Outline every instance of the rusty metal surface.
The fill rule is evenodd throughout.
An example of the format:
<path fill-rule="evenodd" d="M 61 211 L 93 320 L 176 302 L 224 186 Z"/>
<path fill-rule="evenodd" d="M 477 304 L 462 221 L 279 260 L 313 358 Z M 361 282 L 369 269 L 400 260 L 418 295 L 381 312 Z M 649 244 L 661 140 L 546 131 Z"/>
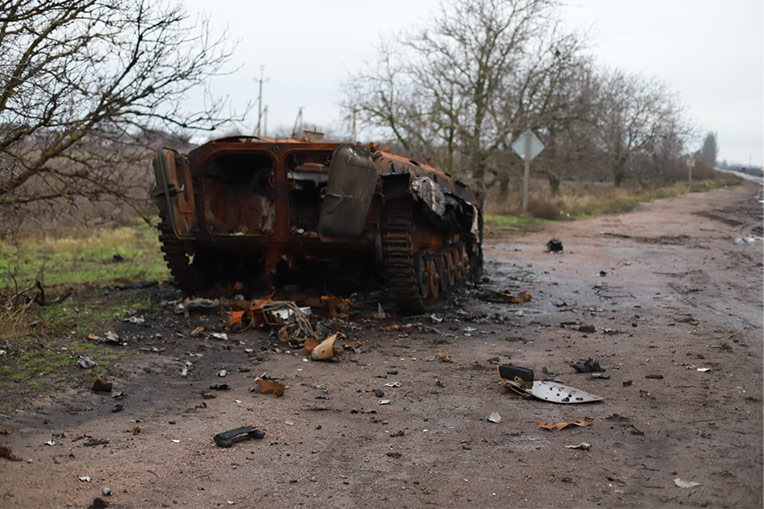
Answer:
<path fill-rule="evenodd" d="M 244 287 L 269 286 L 277 273 L 293 270 L 319 259 L 348 262 L 348 266 L 375 266 L 386 271 L 389 289 L 405 312 L 419 312 L 463 279 L 476 276 L 481 270 L 481 203 L 478 194 L 424 162 L 380 150 L 376 145 L 354 145 L 284 139 L 237 137 L 212 141 L 184 155 L 167 148 L 159 151 L 153 163 L 158 184 L 152 194 L 160 210 L 163 251 L 173 274 L 186 293 L 195 293 L 225 277 L 236 279 Z"/>

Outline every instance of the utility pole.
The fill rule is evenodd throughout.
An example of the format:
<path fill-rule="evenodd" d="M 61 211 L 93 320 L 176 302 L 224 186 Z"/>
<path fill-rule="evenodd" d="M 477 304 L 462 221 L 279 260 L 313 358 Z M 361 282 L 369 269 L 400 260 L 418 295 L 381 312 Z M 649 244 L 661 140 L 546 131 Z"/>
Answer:
<path fill-rule="evenodd" d="M 353 107 L 352 113 L 351 124 L 351 141 L 353 142 L 357 141 L 357 132 L 356 128 L 357 124 L 356 125 L 357 113 L 358 111 L 356 107 Z"/>
<path fill-rule="evenodd" d="M 303 130 L 303 111 L 304 107 L 300 106 L 298 109 L 298 111 L 293 128 L 291 137 L 295 139 L 299 132 Z M 299 126 L 299 131 L 297 130 Z"/>
<path fill-rule="evenodd" d="M 263 135 L 262 129 L 261 129 L 263 117 L 263 83 L 267 81 L 264 77 L 264 65 L 260 65 L 260 77 L 256 80 L 258 84 L 258 118 L 255 133 L 257 137 Z M 267 112 L 267 105 L 266 110 Z"/>
<path fill-rule="evenodd" d="M 265 105 L 264 109 L 263 110 L 263 129 L 262 127 L 263 136 L 267 136 L 267 129 L 268 109 L 268 105 Z"/>

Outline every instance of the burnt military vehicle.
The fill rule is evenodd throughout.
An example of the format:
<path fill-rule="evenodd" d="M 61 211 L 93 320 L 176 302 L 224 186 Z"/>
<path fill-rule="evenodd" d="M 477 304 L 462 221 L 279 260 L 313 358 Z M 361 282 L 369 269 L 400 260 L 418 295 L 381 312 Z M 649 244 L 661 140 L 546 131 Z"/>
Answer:
<path fill-rule="evenodd" d="M 170 148 L 160 148 L 153 161 L 156 183 L 152 196 L 160 211 L 160 238 L 165 259 L 178 285 L 186 294 L 203 294 L 221 283 L 235 285 L 236 292 L 246 294 L 265 293 L 283 275 L 304 273 L 329 273 L 329 265 L 345 274 L 384 274 L 386 287 L 403 313 L 422 313 L 429 304 L 463 280 L 479 278 L 482 268 L 482 223 L 481 200 L 476 192 L 422 161 L 390 153 L 372 144 L 346 144 L 254 137 L 231 137 L 212 141 L 184 154 Z"/>

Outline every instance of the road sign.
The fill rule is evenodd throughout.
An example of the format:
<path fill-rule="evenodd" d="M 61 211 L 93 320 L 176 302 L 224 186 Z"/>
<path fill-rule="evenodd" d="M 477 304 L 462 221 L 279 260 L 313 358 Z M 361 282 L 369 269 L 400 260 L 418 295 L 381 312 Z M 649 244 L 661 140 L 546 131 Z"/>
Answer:
<path fill-rule="evenodd" d="M 535 135 L 532 131 L 528 130 L 519 136 L 511 146 L 518 156 L 525 161 L 533 160 L 544 148 L 543 144 Z"/>

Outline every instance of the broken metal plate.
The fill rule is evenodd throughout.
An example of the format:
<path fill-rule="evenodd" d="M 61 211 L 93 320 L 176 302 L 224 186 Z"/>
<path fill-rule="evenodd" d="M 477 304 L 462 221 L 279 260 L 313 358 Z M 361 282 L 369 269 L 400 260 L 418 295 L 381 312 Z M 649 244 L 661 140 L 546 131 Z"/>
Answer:
<path fill-rule="evenodd" d="M 602 401 L 604 398 L 595 395 L 576 388 L 567 386 L 554 382 L 538 381 L 534 381 L 532 387 L 524 390 L 539 399 L 555 403 L 566 404 L 586 403 L 593 402 Z"/>

